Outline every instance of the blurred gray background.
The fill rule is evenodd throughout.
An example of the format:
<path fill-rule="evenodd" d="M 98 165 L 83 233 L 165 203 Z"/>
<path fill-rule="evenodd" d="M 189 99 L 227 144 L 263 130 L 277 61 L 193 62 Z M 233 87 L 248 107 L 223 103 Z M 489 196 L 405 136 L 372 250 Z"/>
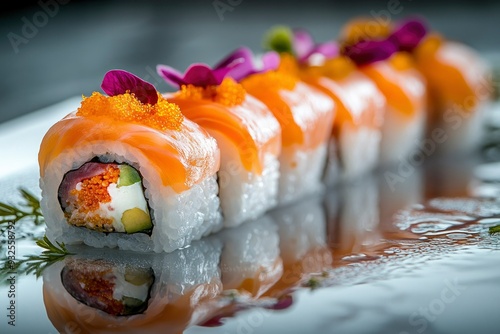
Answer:
<path fill-rule="evenodd" d="M 499 50 L 498 33 L 500 29 L 500 2 L 483 0 L 443 2 L 421 0 L 349 1 L 316 1 L 209 0 L 201 1 L 112 1 L 42 0 L 37 2 L 19 1 L 9 7 L 3 7 L 0 16 L 0 76 L 0 122 L 13 118 L 71 97 L 83 94 L 88 95 L 94 90 L 99 90 L 103 75 L 108 69 L 119 68 L 128 70 L 155 84 L 161 92 L 170 88 L 156 76 L 155 67 L 160 62 L 183 70 L 192 62 L 203 62 L 212 64 L 239 45 L 247 45 L 255 51 L 260 51 L 262 34 L 273 25 L 282 24 L 306 28 L 312 32 L 316 40 L 321 41 L 337 37 L 340 27 L 353 17 L 363 15 L 382 20 L 396 20 L 405 16 L 417 14 L 425 16 L 432 27 L 450 38 L 464 42 L 486 54 L 493 54 Z"/>

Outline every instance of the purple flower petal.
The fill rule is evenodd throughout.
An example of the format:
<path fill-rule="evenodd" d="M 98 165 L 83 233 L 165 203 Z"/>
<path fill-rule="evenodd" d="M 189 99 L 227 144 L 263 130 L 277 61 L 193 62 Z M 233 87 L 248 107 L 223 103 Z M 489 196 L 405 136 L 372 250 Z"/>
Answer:
<path fill-rule="evenodd" d="M 405 22 L 398 27 L 388 38 L 390 40 L 397 45 L 400 51 L 406 51 L 410 52 L 420 43 L 427 33 L 426 27 L 422 20 L 416 19 L 412 19 Z"/>
<path fill-rule="evenodd" d="M 266 52 L 262 57 L 262 61 L 263 65 L 262 69 L 260 71 L 262 72 L 266 72 L 270 70 L 274 70 L 278 68 L 280 63 L 280 57 L 278 53 L 273 51 L 269 51 L 271 52 Z"/>
<path fill-rule="evenodd" d="M 179 72 L 175 69 L 169 66 L 165 65 L 157 65 L 157 73 L 170 85 L 174 87 L 178 88 L 182 85 L 186 85 L 187 84 L 183 77 L 183 74 Z"/>
<path fill-rule="evenodd" d="M 240 58 L 240 63 L 229 70 L 228 76 L 229 76 L 238 82 L 252 74 L 261 73 L 277 69 L 280 63 L 280 57 L 278 53 L 273 51 L 267 52 L 262 56 L 262 66 L 260 67 L 256 66 L 253 54 L 251 50 L 247 48 L 241 48 L 237 50 L 232 54 L 237 52 L 243 58 Z"/>
<path fill-rule="evenodd" d="M 293 47 L 297 58 L 301 61 L 305 61 L 308 56 L 310 56 L 315 46 L 314 40 L 310 34 L 306 30 L 300 29 L 296 29 L 293 33 Z"/>
<path fill-rule="evenodd" d="M 315 43 L 311 35 L 307 31 L 300 29 L 294 30 L 293 41 L 293 46 L 295 54 L 299 62 L 304 63 L 308 61 L 310 57 L 316 54 L 319 54 L 323 56 L 327 59 L 333 58 L 339 54 L 339 49 L 337 43 L 333 41 L 328 42 L 324 43 L 316 44 Z"/>
<path fill-rule="evenodd" d="M 344 54 L 350 58 L 358 65 L 364 65 L 387 59 L 398 50 L 397 46 L 392 42 L 388 40 L 380 40 L 378 41 L 362 41 L 355 44 L 351 46 L 346 46 L 344 49 Z"/>
<path fill-rule="evenodd" d="M 241 47 L 234 51 L 212 68 L 205 64 L 194 64 L 189 67 L 184 74 L 181 73 L 171 67 L 164 65 L 157 65 L 157 73 L 169 84 L 177 88 L 183 85 L 189 84 L 203 87 L 211 85 L 220 85 L 225 77 L 231 77 L 238 81 L 251 74 L 278 68 L 279 62 L 279 55 L 273 52 L 264 55 L 263 59 L 264 65 L 262 69 L 255 68 L 253 61 L 253 54 L 247 47 Z"/>
<path fill-rule="evenodd" d="M 214 69 L 219 69 L 227 67 L 232 67 L 239 66 L 239 64 L 242 64 L 248 61 L 251 61 L 253 56 L 251 50 L 245 47 L 241 47 L 235 50 L 214 66 Z"/>
<path fill-rule="evenodd" d="M 208 65 L 200 63 L 196 63 L 191 65 L 186 71 L 184 75 L 184 81 L 189 84 L 196 86 L 201 86 L 203 87 L 211 85 L 219 85 L 222 80 L 216 80 L 218 79 L 214 74 L 212 69 Z"/>
<path fill-rule="evenodd" d="M 331 42 L 327 42 L 319 44 L 315 47 L 312 53 L 313 54 L 314 54 L 318 53 L 324 56 L 325 58 L 330 59 L 335 57 L 339 55 L 339 49 L 338 44 L 334 41 L 329 41 Z"/>
<path fill-rule="evenodd" d="M 216 85 L 220 84 L 224 76 L 223 71 L 213 71 L 207 64 L 198 63 L 190 65 L 184 75 L 168 65 L 157 65 L 157 72 L 167 83 L 176 88 L 180 88 L 180 86 L 190 84 L 196 86 L 200 86 L 204 87 L 210 85 Z"/>
<path fill-rule="evenodd" d="M 111 96 L 115 96 L 129 92 L 134 94 L 138 100 L 145 104 L 156 104 L 158 100 L 158 94 L 156 88 L 151 84 L 128 72 L 123 70 L 110 70 L 105 75 L 101 87 L 105 93 Z"/>

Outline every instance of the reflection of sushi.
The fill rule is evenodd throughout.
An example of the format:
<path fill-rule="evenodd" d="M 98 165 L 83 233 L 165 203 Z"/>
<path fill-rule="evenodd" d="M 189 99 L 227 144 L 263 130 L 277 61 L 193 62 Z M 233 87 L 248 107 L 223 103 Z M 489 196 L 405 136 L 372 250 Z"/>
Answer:
<path fill-rule="evenodd" d="M 380 153 L 381 163 L 386 164 L 405 158 L 415 150 L 424 133 L 425 126 L 427 97 L 425 80 L 418 71 L 410 55 L 404 51 L 399 52 L 396 46 L 391 41 L 371 39 L 366 36 L 356 36 L 357 31 L 367 31 L 371 21 L 364 22 L 357 20 L 344 28 L 342 39 L 344 44 L 343 53 L 351 58 L 358 66 L 359 70 L 371 79 L 386 98 L 387 106 L 382 131 L 381 149 Z M 382 32 L 385 27 L 380 27 Z"/>
<path fill-rule="evenodd" d="M 158 72 L 166 81 L 181 90 L 173 94 L 164 95 L 168 100 L 180 106 L 184 116 L 201 126 L 216 139 L 221 150 L 221 162 L 218 178 L 222 212 L 225 226 L 235 226 L 246 220 L 257 218 L 269 209 L 277 205 L 279 170 L 278 156 L 281 149 L 281 131 L 278 122 L 265 105 L 246 92 L 242 86 L 229 77 L 225 78 L 221 71 L 228 71 L 239 56 L 235 52 L 212 69 L 202 64 L 193 64 L 183 76 L 168 66 L 158 65 Z M 213 76 L 206 75 L 207 71 Z"/>
<path fill-rule="evenodd" d="M 312 197 L 296 205 L 276 210 L 271 213 L 272 218 L 274 219 L 278 228 L 280 253 L 283 263 L 283 274 L 279 281 L 269 290 L 268 295 L 282 294 L 287 289 L 292 288 L 298 284 L 309 275 L 314 274 L 320 274 L 331 268 L 332 263 L 332 259 L 327 242 L 327 237 L 326 216 L 321 202 L 321 198 L 316 197 Z"/>
<path fill-rule="evenodd" d="M 258 298 L 280 279 L 283 272 L 283 264 L 280 256 L 279 237 L 277 231 L 277 227 L 269 216 L 266 215 L 248 224 L 246 224 L 236 229 L 228 229 L 217 235 L 224 245 L 220 263 L 222 283 L 225 290 L 235 289 L 243 293 L 249 293 L 251 297 Z"/>
<path fill-rule="evenodd" d="M 66 291 L 79 301 L 93 308 L 98 309 L 115 316 L 130 315 L 142 313 L 147 307 L 151 287 L 154 281 L 154 276 L 151 268 L 138 268 L 123 266 L 114 266 L 107 262 L 100 260 L 87 260 L 69 260 L 61 271 L 61 281 Z"/>
<path fill-rule="evenodd" d="M 379 241 L 381 237 L 379 231 L 379 193 L 377 180 L 372 174 L 368 174 L 350 185 L 341 187 L 335 192 L 329 192 L 325 198 L 325 202 L 328 219 L 328 240 L 334 254 L 336 261 L 347 255 L 366 255 L 371 246 L 380 244 Z"/>
<path fill-rule="evenodd" d="M 280 157 L 279 203 L 284 204 L 295 200 L 305 195 L 316 192 L 323 187 L 321 178 L 327 150 L 327 140 L 330 134 L 334 111 L 334 105 L 332 100 L 316 89 L 302 82 L 296 77 L 290 74 L 287 67 L 293 63 L 282 56 L 277 70 L 263 73 L 252 71 L 234 73 L 234 71 L 229 74 L 241 82 L 246 91 L 264 103 L 275 116 L 281 127 L 282 149 Z M 253 60 L 251 53 L 246 51 L 245 63 L 251 69 Z"/>
<path fill-rule="evenodd" d="M 143 255 L 135 253 L 110 250 L 104 254 L 88 248 L 79 249 L 82 254 L 70 257 L 47 268 L 43 274 L 43 293 L 47 314 L 54 327 L 61 333 L 157 333 L 161 332 L 180 333 L 192 323 L 197 323 L 210 318 L 214 305 L 208 303 L 222 292 L 219 266 L 221 244 L 213 239 L 207 238 L 200 241 L 196 241 L 188 248 L 167 254 Z"/>
<path fill-rule="evenodd" d="M 111 96 L 104 96 L 96 92 L 83 100 L 80 108 L 52 126 L 43 139 L 39 155 L 42 195 L 42 208 L 47 225 L 47 234 L 49 238 L 68 243 L 82 242 L 97 247 L 107 246 L 142 251 L 170 251 L 187 245 L 192 241 L 221 227 L 216 172 L 219 166 L 219 151 L 215 140 L 191 121 L 183 118 L 178 106 L 168 102 L 159 95 L 153 86 L 126 72 L 117 70 L 108 72 L 104 79 L 102 88 Z"/>

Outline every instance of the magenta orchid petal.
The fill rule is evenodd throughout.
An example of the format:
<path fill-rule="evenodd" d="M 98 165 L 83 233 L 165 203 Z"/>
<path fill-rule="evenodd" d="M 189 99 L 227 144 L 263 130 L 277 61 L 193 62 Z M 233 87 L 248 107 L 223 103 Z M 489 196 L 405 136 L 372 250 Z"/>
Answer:
<path fill-rule="evenodd" d="M 178 88 L 182 85 L 186 85 L 187 84 L 183 77 L 183 74 L 171 67 L 166 65 L 157 65 L 157 73 L 170 85 L 176 88 Z"/>
<path fill-rule="evenodd" d="M 260 72 L 266 72 L 271 70 L 275 70 L 279 67 L 280 61 L 280 57 L 278 53 L 274 51 L 269 51 L 271 52 L 267 52 L 262 56 L 262 60 L 263 66 Z"/>
<path fill-rule="evenodd" d="M 298 29 L 293 31 L 293 45 L 294 51 L 300 62 L 304 60 L 311 55 L 312 50 L 314 49 L 315 45 L 314 41 L 311 35 L 306 31 L 302 29 Z"/>
<path fill-rule="evenodd" d="M 253 72 L 253 55 L 250 49 L 242 47 L 237 49 L 230 54 L 224 59 L 216 65 L 217 70 L 218 69 L 224 66 L 230 66 L 229 71 L 225 74 L 237 81 L 239 81 L 247 76 Z"/>
<path fill-rule="evenodd" d="M 104 77 L 101 86 L 104 92 L 110 96 L 114 96 L 124 94 L 128 92 L 134 94 L 138 100 L 145 104 L 156 104 L 158 100 L 158 94 L 156 88 L 150 83 L 145 81 L 131 73 L 123 70 L 109 70 Z"/>
<path fill-rule="evenodd" d="M 208 65 L 201 63 L 195 63 L 190 66 L 186 71 L 184 75 L 184 81 L 189 84 L 196 86 L 202 86 L 217 85 L 221 83 L 221 81 L 218 81 L 214 74 L 212 69 Z"/>
<path fill-rule="evenodd" d="M 397 45 L 400 51 L 406 51 L 410 52 L 420 43 L 427 33 L 427 29 L 423 21 L 418 19 L 411 19 L 401 24 L 388 38 L 390 40 Z"/>
<path fill-rule="evenodd" d="M 315 47 L 312 54 L 318 53 L 319 54 L 323 55 L 326 59 L 330 59 L 335 57 L 339 55 L 339 49 L 338 44 L 334 41 L 329 41 L 331 42 L 327 42 L 319 44 Z"/>
<path fill-rule="evenodd" d="M 239 66 L 239 64 L 242 64 L 246 62 L 251 62 L 253 56 L 251 50 L 245 47 L 241 47 L 235 50 L 213 67 L 215 68 L 213 69 L 218 69 L 226 67 L 232 67 Z"/>
<path fill-rule="evenodd" d="M 230 69 L 229 76 L 238 82 L 251 75 L 277 69 L 280 63 L 280 57 L 278 53 L 273 51 L 267 52 L 262 56 L 262 66 L 256 66 L 252 52 L 246 48 L 245 57 L 241 59 L 244 61 Z"/>
<path fill-rule="evenodd" d="M 344 54 L 350 58 L 358 65 L 365 65 L 373 63 L 379 61 L 387 59 L 398 50 L 397 46 L 392 42 L 388 40 L 380 40 L 378 41 L 362 41 L 350 46 L 345 47 Z"/>

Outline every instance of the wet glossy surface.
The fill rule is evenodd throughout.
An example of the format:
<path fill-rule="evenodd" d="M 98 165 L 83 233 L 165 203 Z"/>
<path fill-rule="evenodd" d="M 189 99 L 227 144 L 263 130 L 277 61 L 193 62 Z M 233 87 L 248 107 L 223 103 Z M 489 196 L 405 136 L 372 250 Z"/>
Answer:
<path fill-rule="evenodd" d="M 405 170 L 397 165 L 390 169 L 329 190 L 322 196 L 310 198 L 285 208 L 272 211 L 260 220 L 211 236 L 175 253 L 150 256 L 82 247 L 74 249 L 77 254 L 49 268 L 41 278 L 18 276 L 16 288 L 16 328 L 7 325 L 6 314 L 8 287 L 0 286 L 0 309 L 4 309 L 0 327 L 2 333 L 25 333 L 29 331 L 42 333 L 129 332 L 144 332 L 233 333 L 498 333 L 500 326 L 500 237 L 487 234 L 488 227 L 500 223 L 500 201 L 495 200 L 500 190 L 500 167 L 499 163 L 484 163 L 477 157 L 429 161 L 423 168 Z M 116 317 L 78 302 L 63 286 L 60 273 L 68 261 L 92 261 L 98 258 L 118 272 L 138 266 L 155 277 L 144 314 Z M 12 195 L 20 184 L 36 192 L 38 179 L 36 165 L 28 165 L 25 169 L 1 174 L 0 201 L 17 201 Z M 16 228 L 18 259 L 23 254 L 38 252 L 36 245 L 20 238 L 25 233 L 43 234 L 43 229 L 33 229 L 27 224 Z M 387 172 L 398 173 L 403 179 L 391 187 L 387 181 Z M 125 291 L 123 280 L 112 289 Z"/>

